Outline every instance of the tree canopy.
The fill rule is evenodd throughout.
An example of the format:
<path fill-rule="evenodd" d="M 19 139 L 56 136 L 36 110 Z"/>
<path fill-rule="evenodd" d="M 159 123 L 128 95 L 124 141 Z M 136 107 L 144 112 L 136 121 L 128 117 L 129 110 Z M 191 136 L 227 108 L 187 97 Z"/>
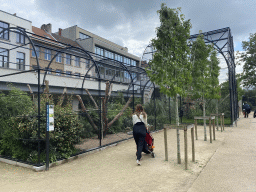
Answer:
<path fill-rule="evenodd" d="M 256 75 L 255 71 L 256 63 L 256 33 L 254 34 L 250 34 L 249 40 L 247 41 L 242 41 L 242 45 L 243 49 L 245 52 L 241 53 L 241 61 L 244 62 L 243 69 L 243 71 L 241 75 L 242 84 L 247 87 L 252 87 L 256 86 Z"/>
<path fill-rule="evenodd" d="M 148 74 L 152 82 L 156 83 L 160 87 L 160 91 L 164 93 L 169 96 L 186 95 L 186 88 L 192 79 L 190 71 L 191 69 L 191 65 L 189 61 L 188 56 L 190 54 L 190 50 L 187 44 L 187 41 L 190 36 L 190 32 L 191 26 L 190 20 L 185 20 L 184 14 L 181 14 L 181 8 L 175 9 L 168 8 L 165 4 L 161 4 L 161 8 L 158 12 L 160 16 L 160 27 L 156 28 L 156 33 L 157 37 L 152 40 L 152 45 L 155 50 L 157 50 L 152 60 L 149 64 L 151 69 L 146 71 Z"/>

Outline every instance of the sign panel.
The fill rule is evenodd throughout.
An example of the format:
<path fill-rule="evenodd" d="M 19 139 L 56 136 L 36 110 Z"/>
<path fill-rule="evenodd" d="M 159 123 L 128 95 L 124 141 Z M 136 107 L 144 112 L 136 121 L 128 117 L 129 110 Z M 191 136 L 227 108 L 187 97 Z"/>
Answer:
<path fill-rule="evenodd" d="M 47 131 L 54 131 L 54 105 L 47 105 Z"/>

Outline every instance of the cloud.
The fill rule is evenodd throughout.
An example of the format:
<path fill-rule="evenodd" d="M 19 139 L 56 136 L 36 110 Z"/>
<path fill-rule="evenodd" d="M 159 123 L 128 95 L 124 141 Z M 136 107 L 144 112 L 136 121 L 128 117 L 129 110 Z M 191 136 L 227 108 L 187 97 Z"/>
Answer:
<path fill-rule="evenodd" d="M 159 17 L 156 11 L 160 9 L 161 3 L 166 2 L 168 7 L 173 8 L 182 7 L 182 11 L 186 19 L 190 19 L 192 24 L 191 34 L 198 33 L 200 29 L 204 32 L 218 29 L 226 27 L 230 27 L 235 42 L 240 42 L 248 39 L 249 33 L 256 33 L 256 22 L 254 22 L 256 5 L 253 0 L 216 0 L 212 1 L 204 0 L 174 0 L 170 1 L 156 0 L 85 0 L 87 1 L 75 0 L 71 1 L 67 0 L 57 0 L 53 1 L 49 0 L 16 0 L 6 1 L 0 0 L 2 9 L 7 12 L 14 13 L 23 18 L 30 20 L 34 26 L 39 27 L 43 24 L 52 23 L 54 33 L 59 28 L 64 28 L 76 25 L 109 40 L 124 46 L 128 46 L 130 52 L 136 54 L 142 54 L 145 48 L 141 49 L 143 45 L 147 45 L 151 39 L 155 37 L 155 30 L 159 23 Z M 241 49 L 241 46 L 236 46 L 235 49 Z"/>

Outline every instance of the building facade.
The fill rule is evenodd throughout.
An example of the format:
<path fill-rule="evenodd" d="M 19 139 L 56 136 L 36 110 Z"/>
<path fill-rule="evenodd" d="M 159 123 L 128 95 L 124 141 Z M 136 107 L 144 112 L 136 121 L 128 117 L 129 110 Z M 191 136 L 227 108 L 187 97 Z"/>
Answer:
<path fill-rule="evenodd" d="M 4 68 L 2 70 L 6 69 L 21 70 L 29 70 L 30 60 L 30 56 L 29 45 L 25 45 L 28 43 L 28 39 L 21 33 L 20 34 L 19 30 L 16 31 L 13 29 L 10 31 L 7 30 L 3 31 L 4 29 L 13 27 L 17 27 L 21 30 L 25 30 L 29 32 L 32 32 L 32 25 L 31 21 L 16 16 L 16 14 L 11 14 L 0 10 L 0 38 L 1 42 L 0 51 L 0 68 Z M 3 70 L 2 73 L 4 73 Z"/>
<path fill-rule="evenodd" d="M 140 58 L 136 56 L 128 53 L 128 47 L 123 47 L 92 33 L 81 28 L 76 25 L 65 29 L 60 29 L 56 34 L 62 37 L 65 37 L 77 42 L 82 48 L 94 54 L 94 60 L 97 62 L 100 69 L 101 78 L 126 83 L 130 82 L 130 76 L 127 71 L 124 67 L 120 67 L 120 63 L 128 67 L 131 72 L 136 66 L 140 66 Z M 137 79 L 136 69 L 131 74 L 133 79 Z"/>

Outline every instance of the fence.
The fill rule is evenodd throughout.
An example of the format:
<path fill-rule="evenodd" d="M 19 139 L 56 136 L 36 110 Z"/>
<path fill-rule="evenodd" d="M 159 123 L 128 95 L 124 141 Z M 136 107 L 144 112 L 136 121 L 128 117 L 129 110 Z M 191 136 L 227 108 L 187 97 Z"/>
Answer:
<path fill-rule="evenodd" d="M 80 48 L 40 36 L 15 28 L 10 28 L 2 31 L 10 33 L 10 41 L 0 40 L 0 54 L 1 58 L 0 81 L 1 90 L 0 99 L 0 125 L 0 136 L 1 144 L 0 149 L 1 157 L 13 159 L 38 166 L 45 164 L 46 154 L 46 103 L 54 104 L 54 131 L 50 133 L 50 161 L 52 162 L 109 145 L 132 138 L 132 114 L 136 105 L 142 102 L 148 115 L 148 123 L 151 131 L 163 129 L 164 124 L 175 124 L 175 104 L 173 99 L 161 94 L 158 89 L 148 78 L 145 69 L 98 55 Z M 183 123 L 193 123 L 194 116 L 202 116 L 202 102 L 198 100 L 193 100 L 188 97 L 184 98 L 180 97 L 178 105 L 180 116 L 179 121 Z M 222 99 L 218 101 L 214 100 L 206 100 L 206 114 L 216 113 L 215 108 L 221 113 L 227 114 L 230 110 L 224 99 L 229 95 L 222 95 Z M 24 36 L 24 42 L 20 44 L 14 43 L 11 38 L 18 34 Z M 44 43 L 38 41 L 39 37 Z M 56 46 L 48 46 L 52 43 Z"/>

